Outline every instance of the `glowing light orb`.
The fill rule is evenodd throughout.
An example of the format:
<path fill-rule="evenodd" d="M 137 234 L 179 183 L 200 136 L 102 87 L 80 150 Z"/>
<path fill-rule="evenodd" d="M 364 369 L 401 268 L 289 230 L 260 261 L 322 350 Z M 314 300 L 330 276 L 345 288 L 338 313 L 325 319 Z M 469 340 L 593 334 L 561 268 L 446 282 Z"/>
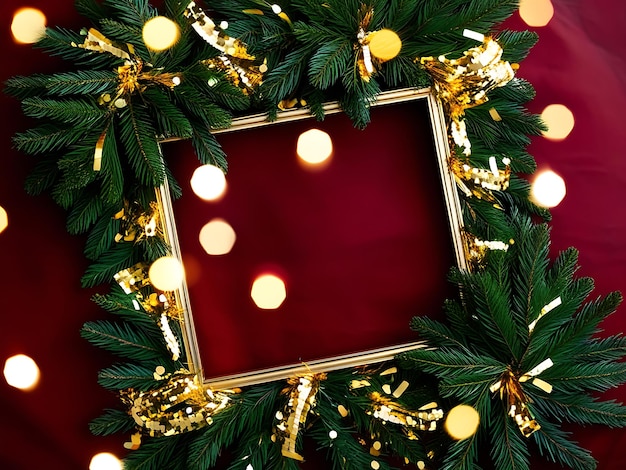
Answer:
<path fill-rule="evenodd" d="M 460 440 L 468 438 L 475 434 L 478 428 L 480 421 L 479 413 L 472 407 L 468 405 L 459 405 L 449 410 L 445 423 L 445 430 L 453 439 Z"/>
<path fill-rule="evenodd" d="M 556 173 L 550 170 L 539 173 L 535 178 L 531 187 L 531 199 L 538 205 L 545 207 L 555 207 L 563 200 L 566 194 L 566 186 L 563 178 Z"/>
<path fill-rule="evenodd" d="M 255 304 L 261 309 L 277 309 L 283 303 L 286 298 L 286 287 L 284 281 L 276 275 L 270 274 L 265 274 L 257 277 L 253 283 L 251 290 L 251 297 Z"/>
<path fill-rule="evenodd" d="M 11 386 L 26 391 L 34 389 L 38 384 L 40 377 L 40 369 L 34 360 L 28 356 L 23 354 L 19 354 L 9 358 L 5 361 L 4 372 L 5 381 Z"/>
<path fill-rule="evenodd" d="M 171 48 L 178 40 L 180 36 L 180 31 L 178 26 L 175 22 L 168 18 L 163 16 L 157 16 L 147 21 L 143 27 L 142 34 L 144 42 L 149 49 L 156 51 L 162 51 Z"/>
<path fill-rule="evenodd" d="M 542 120 L 546 123 L 548 130 L 543 133 L 543 136 L 551 140 L 563 140 L 570 134 L 574 127 L 575 119 L 571 110 L 562 104 L 551 104 L 544 109 L 541 114 Z"/>
<path fill-rule="evenodd" d="M 399 36 L 394 31 L 387 29 L 382 29 L 372 33 L 368 36 L 371 55 L 383 61 L 387 61 L 392 59 L 398 55 L 402 47 L 402 42 Z"/>
<path fill-rule="evenodd" d="M 528 26 L 535 27 L 542 27 L 548 25 L 554 14 L 554 8 L 550 0 L 520 0 L 519 7 L 519 13 L 521 18 Z"/>
<path fill-rule="evenodd" d="M 122 470 L 123 468 L 122 462 L 114 454 L 106 452 L 102 452 L 104 453 L 99 453 L 93 456 L 90 462 L 89 466 L 89 470 Z"/>
<path fill-rule="evenodd" d="M 328 161 L 333 152 L 333 146 L 331 137 L 326 132 L 314 128 L 301 133 L 298 139 L 296 148 L 296 152 L 301 161 L 307 164 L 314 165 L 320 165 Z"/>
<path fill-rule="evenodd" d="M 36 42 L 44 35 L 46 26 L 46 18 L 43 12 L 39 9 L 27 7 L 28 8 L 21 8 L 15 12 L 11 25 L 11 31 L 15 41 L 18 43 L 27 44 L 31 44 Z"/>
<path fill-rule="evenodd" d="M 236 240 L 236 235 L 232 226 L 222 219 L 217 218 L 208 222 L 201 230 L 199 236 L 200 243 L 204 250 L 210 255 L 222 255 L 230 252 Z"/>
<path fill-rule="evenodd" d="M 160 258 L 153 262 L 149 269 L 148 275 L 151 283 L 155 288 L 164 291 L 172 291 L 181 287 L 184 279 L 184 270 L 182 264 L 177 258 L 170 256 L 166 256 Z"/>
<path fill-rule="evenodd" d="M 195 169 L 190 181 L 191 187 L 194 193 L 203 200 L 213 201 L 217 200 L 223 196 L 226 190 L 226 179 L 222 170 L 215 166 L 211 165 L 203 165 Z"/>
<path fill-rule="evenodd" d="M 4 231 L 8 226 L 8 215 L 6 211 L 3 207 L 0 206 L 0 233 Z"/>

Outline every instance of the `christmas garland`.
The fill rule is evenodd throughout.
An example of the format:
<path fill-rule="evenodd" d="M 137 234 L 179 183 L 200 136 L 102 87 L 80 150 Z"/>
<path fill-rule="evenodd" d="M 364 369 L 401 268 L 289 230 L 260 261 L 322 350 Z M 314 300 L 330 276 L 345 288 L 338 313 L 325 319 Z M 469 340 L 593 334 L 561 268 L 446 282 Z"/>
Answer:
<path fill-rule="evenodd" d="M 577 257 L 573 248 L 549 261 L 549 212 L 530 203 L 528 181 L 517 175 L 533 173 L 536 164 L 524 147 L 543 130 L 541 121 L 523 107 L 535 95 L 530 84 L 514 76 L 515 64 L 523 59 L 537 38 L 530 32 L 498 31 L 497 26 L 518 8 L 515 0 L 298 0 L 276 4 L 253 0 L 196 3 L 164 0 L 159 11 L 144 0 L 76 0 L 76 7 L 92 24 L 81 32 L 49 28 L 35 47 L 74 63 L 74 71 L 11 78 L 4 91 L 21 100 L 24 113 L 42 124 L 17 135 L 13 143 L 21 151 L 39 158 L 25 185 L 30 195 L 48 192 L 68 213 L 67 230 L 74 234 L 87 234 L 85 254 L 93 262 L 81 280 L 86 288 L 111 283 L 110 291 L 93 299 L 117 319 L 85 323 L 81 334 L 89 341 L 118 355 L 123 361 L 99 372 L 99 384 L 120 394 L 122 407 L 107 411 L 90 424 L 93 434 L 129 433 L 126 469 L 203 469 L 225 464 L 232 468 L 296 468 L 313 444 L 325 450 L 333 468 L 388 468 L 408 462 L 420 468 L 469 469 L 490 458 L 498 468 L 528 468 L 531 451 L 577 470 L 595 467 L 593 458 L 569 439 L 560 422 L 625 426 L 626 407 L 591 395 L 626 382 L 626 341 L 620 336 L 597 338 L 598 325 L 621 302 L 618 293 L 588 302 L 594 282 L 575 277 Z M 429 347 L 404 353 L 395 362 L 324 373 L 311 373 L 236 390 L 206 390 L 199 376 L 188 369 L 176 292 L 162 292 L 151 286 L 147 272 L 152 262 L 170 253 L 155 189 L 167 182 L 175 197 L 181 193 L 160 151 L 160 142 L 168 138 L 189 139 L 200 162 L 226 169 L 226 157 L 210 131 L 229 127 L 232 117 L 263 111 L 273 120 L 281 109 L 305 105 L 317 119 L 324 119 L 324 103 L 335 100 L 359 129 L 368 125 L 370 107 L 383 90 L 430 86 L 444 105 L 450 139 L 449 167 L 457 183 L 462 207 L 468 270 L 453 269 L 450 277 L 459 287 L 459 297 L 445 303 L 446 324 L 415 316 L 411 326 Z M 146 46 L 142 34 L 145 23 L 160 15 L 175 22 L 181 35 L 173 47 L 157 51 Z M 481 418 L 477 433 L 456 440 L 443 431 L 443 421 L 459 403 L 473 406 Z M 389 54 L 373 45 L 383 37 L 402 47 Z M 488 441 L 489 455 L 482 455 L 483 443 Z"/>

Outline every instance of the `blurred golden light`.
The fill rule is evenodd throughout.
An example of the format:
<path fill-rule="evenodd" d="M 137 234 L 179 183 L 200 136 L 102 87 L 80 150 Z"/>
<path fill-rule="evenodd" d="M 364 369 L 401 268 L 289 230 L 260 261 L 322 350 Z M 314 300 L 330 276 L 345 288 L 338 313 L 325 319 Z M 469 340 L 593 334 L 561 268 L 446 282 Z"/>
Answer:
<path fill-rule="evenodd" d="M 277 309 L 283 303 L 286 298 L 286 289 L 284 281 L 277 276 L 272 274 L 265 274 L 257 277 L 253 283 L 251 291 L 251 296 L 255 304 L 262 309 Z"/>
<path fill-rule="evenodd" d="M 104 453 L 99 453 L 93 456 L 90 462 L 89 466 L 89 470 L 122 470 L 123 466 L 121 460 L 117 458 L 114 454 L 106 452 L 102 452 Z"/>
<path fill-rule="evenodd" d="M 26 391 L 34 389 L 38 384 L 40 377 L 40 371 L 38 366 L 34 360 L 28 356 L 23 354 L 19 354 L 9 358 L 5 361 L 4 372 L 5 381 L 11 386 Z"/>
<path fill-rule="evenodd" d="M 222 170 L 216 166 L 207 164 L 196 168 L 190 180 L 191 188 L 196 195 L 202 199 L 212 201 L 217 200 L 222 197 L 226 190 L 226 179 Z"/>
<path fill-rule="evenodd" d="M 5 209 L 1 206 L 0 207 L 0 233 L 6 229 L 8 225 L 8 215 Z"/>
<path fill-rule="evenodd" d="M 305 163 L 312 165 L 319 165 L 328 161 L 333 152 L 333 146 L 331 137 L 325 132 L 321 130 L 313 128 L 302 133 L 298 138 L 296 151 L 299 158 Z"/>
<path fill-rule="evenodd" d="M 234 229 L 224 220 L 220 218 L 215 218 L 204 225 L 199 234 L 199 241 L 204 250 L 210 255 L 222 255 L 230 252 L 236 240 L 236 235 Z"/>
<path fill-rule="evenodd" d="M 393 31 L 389 29 L 383 29 L 373 32 L 368 35 L 370 54 L 382 61 L 387 61 L 392 59 L 398 55 L 402 46 L 402 42 L 399 36 Z"/>
<path fill-rule="evenodd" d="M 46 18 L 43 12 L 35 8 L 28 7 L 17 10 L 14 14 L 11 26 L 11 31 L 15 41 L 24 44 L 31 44 L 36 42 L 44 35 L 46 27 Z"/>
<path fill-rule="evenodd" d="M 149 49 L 156 51 L 162 51 L 172 47 L 178 40 L 180 36 L 179 26 L 169 18 L 162 16 L 158 16 L 150 19 L 144 24 L 142 33 L 144 42 Z"/>
<path fill-rule="evenodd" d="M 148 275 L 151 283 L 155 288 L 164 291 L 172 291 L 181 287 L 184 279 L 184 270 L 180 261 L 176 258 L 172 256 L 166 256 L 160 258 L 153 262 L 149 269 Z"/>
<path fill-rule="evenodd" d="M 571 110 L 562 104 L 551 104 L 544 109 L 541 114 L 542 120 L 546 123 L 548 130 L 543 133 L 543 136 L 551 140 L 563 140 L 570 134 L 574 127 L 575 119 Z"/>
<path fill-rule="evenodd" d="M 478 428 L 480 421 L 479 413 L 472 407 L 468 405 L 458 405 L 450 410 L 446 418 L 444 427 L 446 431 L 453 439 L 460 440 L 468 438 L 475 434 Z"/>
<path fill-rule="evenodd" d="M 521 18 L 528 26 L 535 27 L 542 27 L 547 25 L 554 15 L 554 8 L 550 0 L 520 0 L 519 7 L 519 13 Z"/>
<path fill-rule="evenodd" d="M 537 205 L 550 208 L 558 205 L 564 198 L 566 194 L 566 186 L 563 178 L 553 171 L 548 170 L 538 174 L 533 181 L 531 188 L 531 198 Z"/>

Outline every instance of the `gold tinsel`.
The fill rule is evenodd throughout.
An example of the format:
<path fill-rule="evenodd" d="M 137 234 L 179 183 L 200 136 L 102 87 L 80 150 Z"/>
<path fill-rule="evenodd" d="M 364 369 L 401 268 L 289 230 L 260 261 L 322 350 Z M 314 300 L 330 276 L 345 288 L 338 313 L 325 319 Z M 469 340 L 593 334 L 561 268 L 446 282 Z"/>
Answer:
<path fill-rule="evenodd" d="M 553 365 L 552 361 L 548 358 L 532 370 L 517 377 L 509 367 L 505 372 L 500 379 L 489 388 L 492 393 L 499 391 L 500 398 L 507 401 L 509 416 L 514 419 L 521 433 L 527 438 L 542 427 L 538 424 L 531 412 L 528 406 L 530 401 L 524 392 L 521 384 L 532 379 L 531 383 L 547 393 L 551 393 L 553 387 L 546 382 L 536 377 L 542 372 Z"/>
<path fill-rule="evenodd" d="M 228 36 L 224 31 L 228 25 L 224 23 L 219 26 L 193 1 L 187 5 L 184 14 L 197 34 L 222 54 L 218 56 L 201 62 L 209 68 L 213 68 L 226 73 L 229 80 L 237 86 L 241 87 L 245 93 L 249 93 L 261 84 L 267 68 L 267 62 L 258 60 L 248 53 L 246 45 L 238 39 Z"/>
<path fill-rule="evenodd" d="M 471 148 L 463 118 L 466 109 L 483 103 L 488 100 L 487 93 L 495 87 L 503 86 L 514 77 L 514 70 L 509 62 L 501 60 L 503 50 L 494 38 L 485 36 L 481 45 L 467 50 L 459 59 L 449 59 L 444 56 L 419 58 L 420 62 L 431 75 L 436 93 L 443 103 L 451 120 L 450 127 L 450 133 L 455 144 L 462 148 L 465 155 L 470 155 Z"/>
<path fill-rule="evenodd" d="M 276 418 L 279 422 L 275 428 L 275 432 L 273 439 L 282 439 L 283 441 L 281 452 L 283 456 L 300 461 L 304 460 L 302 456 L 296 452 L 296 442 L 301 426 L 305 425 L 308 414 L 311 409 L 315 407 L 315 398 L 321 382 L 326 379 L 326 373 L 319 373 L 315 374 L 311 373 L 303 376 L 292 377 L 287 380 L 288 386 L 281 392 L 289 397 L 288 403 L 284 410 L 276 412 Z"/>
<path fill-rule="evenodd" d="M 129 408 L 129 413 L 133 418 L 142 431 L 152 436 L 169 436 L 198 429 L 211 424 L 213 417 L 229 405 L 234 392 L 205 390 L 197 375 L 189 374 L 179 374 L 170 378 L 165 385 L 157 389 L 146 391 L 129 390 L 121 393 L 122 400 Z"/>

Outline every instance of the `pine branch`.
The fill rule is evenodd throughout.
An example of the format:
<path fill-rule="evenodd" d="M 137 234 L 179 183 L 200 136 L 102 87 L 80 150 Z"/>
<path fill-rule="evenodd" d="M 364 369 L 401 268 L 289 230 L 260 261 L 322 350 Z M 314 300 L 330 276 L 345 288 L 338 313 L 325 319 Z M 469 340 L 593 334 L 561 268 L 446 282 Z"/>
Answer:
<path fill-rule="evenodd" d="M 98 373 L 98 382 L 101 386 L 110 390 L 123 390 L 132 388 L 137 390 L 146 391 L 158 388 L 163 382 L 154 378 L 155 367 L 164 363 L 160 362 L 155 362 L 152 366 L 127 363 L 114 365 L 104 369 Z M 168 372 L 175 372 L 171 370 Z"/>
<path fill-rule="evenodd" d="M 533 434 L 533 438 L 537 444 L 541 455 L 547 456 L 552 461 L 571 468 L 575 470 L 592 470 L 596 468 L 597 463 L 590 454 L 589 452 L 581 448 L 575 443 L 568 439 L 568 433 L 566 433 L 551 423 L 538 417 L 541 423 L 542 428 Z"/>
<path fill-rule="evenodd" d="M 32 97 L 22 100 L 22 108 L 25 115 L 39 119 L 50 119 L 69 124 L 75 124 L 84 123 L 93 126 L 97 126 L 99 122 L 106 117 L 109 111 L 99 106 L 94 100 L 88 99 L 67 99 L 63 100 L 45 99 L 38 97 Z"/>
<path fill-rule="evenodd" d="M 114 274 L 134 264 L 135 253 L 132 244 L 128 243 L 114 245 L 113 249 L 109 250 L 98 258 L 97 262 L 89 266 L 81 280 L 81 285 L 86 288 L 93 287 L 99 284 L 112 281 Z"/>
<path fill-rule="evenodd" d="M 140 361 L 161 360 L 168 358 L 168 354 L 164 346 L 153 338 L 139 333 L 128 324 L 124 323 L 117 324 L 107 321 L 101 321 L 97 322 L 88 322 L 84 324 L 81 330 L 81 336 L 96 346 L 128 359 Z"/>
<path fill-rule="evenodd" d="M 100 417 L 96 418 L 89 423 L 89 428 L 92 434 L 99 436 L 106 436 L 124 432 L 128 432 L 134 428 L 136 424 L 130 415 L 124 411 L 113 409 L 107 409 Z"/>

